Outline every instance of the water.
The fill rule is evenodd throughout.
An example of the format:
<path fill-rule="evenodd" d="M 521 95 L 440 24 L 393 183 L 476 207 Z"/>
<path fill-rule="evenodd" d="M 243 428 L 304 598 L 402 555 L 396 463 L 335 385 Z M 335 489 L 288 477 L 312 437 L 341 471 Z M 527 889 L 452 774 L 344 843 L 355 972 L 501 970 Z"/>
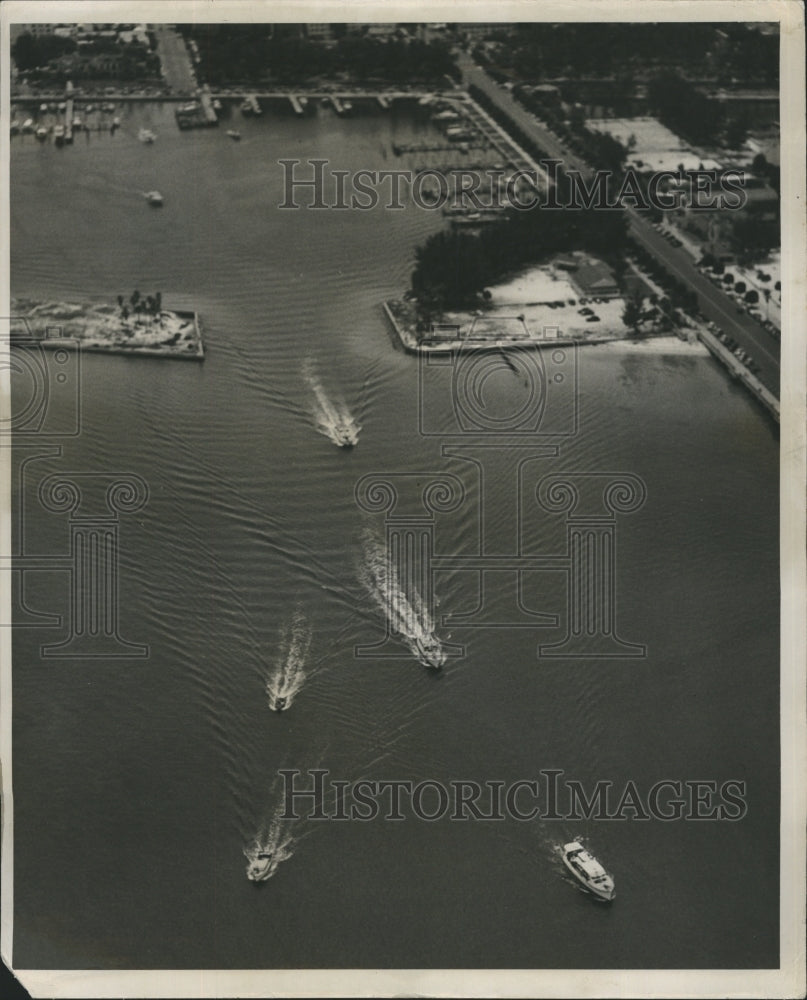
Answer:
<path fill-rule="evenodd" d="M 370 473 L 453 474 L 467 491 L 458 509 L 435 516 L 435 550 L 450 555 L 477 552 L 480 493 L 473 464 L 441 453 L 442 438 L 418 433 L 417 360 L 395 349 L 378 303 L 406 288 L 417 244 L 444 223 L 435 212 L 283 212 L 279 157 L 329 155 L 339 169 L 396 167 L 391 143 L 420 140 L 428 127 L 408 112 L 340 121 L 329 112 L 301 121 L 270 114 L 239 122 L 240 144 L 216 130 L 179 134 L 169 106 L 132 107 L 117 136 L 93 135 L 60 150 L 26 136 L 12 140 L 12 288 L 15 295 L 54 301 L 109 301 L 136 288 L 202 314 L 207 355 L 204 364 L 91 355 L 83 359 L 81 434 L 24 466 L 15 509 L 25 511 L 29 552 L 68 553 L 66 517 L 44 511 L 35 495 L 48 472 L 133 472 L 149 484 L 148 504 L 120 520 L 121 634 L 151 651 L 143 660 L 46 659 L 38 648 L 63 636 L 59 630 L 18 629 L 14 637 L 15 964 L 21 968 L 524 967 L 772 967 L 778 963 L 778 474 L 776 437 L 766 416 L 706 358 L 584 349 L 579 364 L 579 434 L 556 457 L 528 461 L 517 489 L 511 451 L 487 454 L 484 533 L 487 552 L 510 552 L 514 511 L 521 510 L 523 552 L 563 552 L 563 517 L 543 515 L 534 500 L 537 479 L 550 472 L 629 471 L 643 479 L 649 496 L 643 509 L 619 519 L 617 592 L 620 635 L 648 647 L 646 660 L 537 659 L 537 643 L 561 640 L 562 628 L 470 628 L 443 622 L 479 603 L 474 575 L 450 565 L 437 572 L 434 632 L 465 650 L 431 675 L 403 643 L 400 658 L 353 657 L 354 646 L 380 641 L 390 604 L 366 587 L 367 539 L 384 539 L 383 515 L 360 510 L 354 489 Z M 646 789 L 662 778 L 747 781 L 748 814 L 741 822 L 317 822 L 306 818 L 279 832 L 280 768 L 320 768 L 340 779 L 520 780 L 554 766 L 591 788 L 601 778 Z M 580 835 L 615 876 L 618 900 L 603 908 L 568 885 L 553 848 Z M 35 609 L 67 613 L 67 576 L 51 571 L 27 577 L 25 599 Z M 563 615 L 566 587 L 559 573 L 534 573 L 524 595 L 527 607 Z M 290 856 L 257 888 L 245 878 L 244 853 L 270 842 Z M 334 448 L 323 399 L 362 427 L 357 448 Z M 266 686 L 291 663 L 299 686 L 289 711 L 271 711 Z M 489 621 L 513 603 L 505 576 L 489 584 Z M 145 205 L 141 192 L 156 189 L 166 197 L 162 211 Z M 502 370 L 489 387 L 504 398 L 514 389 Z M 56 422 L 69 419 L 71 400 L 52 401 Z M 157 143 L 138 143 L 138 128 L 154 128 Z M 435 423 L 450 428 L 448 400 Z"/>

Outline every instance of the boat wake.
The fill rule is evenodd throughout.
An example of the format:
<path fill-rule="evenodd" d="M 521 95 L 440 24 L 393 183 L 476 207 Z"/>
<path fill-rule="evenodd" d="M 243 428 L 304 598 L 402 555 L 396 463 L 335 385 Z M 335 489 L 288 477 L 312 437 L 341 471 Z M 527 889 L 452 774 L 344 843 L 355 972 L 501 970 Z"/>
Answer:
<path fill-rule="evenodd" d="M 274 875 L 281 863 L 290 859 L 293 855 L 296 841 L 293 835 L 293 820 L 286 821 L 282 820 L 283 806 L 278 806 L 269 824 L 258 831 L 252 841 L 244 847 L 243 852 L 248 862 L 246 873 L 249 880 L 257 883 L 266 881 Z"/>
<path fill-rule="evenodd" d="M 268 674 L 265 688 L 268 698 L 269 706 L 275 711 L 285 711 L 290 707 L 308 677 L 305 668 L 312 640 L 312 626 L 298 607 L 293 617 L 281 630 L 281 638 L 274 669 Z"/>
<path fill-rule="evenodd" d="M 368 532 L 364 541 L 364 561 L 359 571 L 362 582 L 386 617 L 393 634 L 398 634 L 421 664 L 430 669 L 439 670 L 446 661 L 446 652 L 436 634 L 433 618 L 414 584 L 403 585 L 400 579 L 399 568 L 380 543 Z"/>
<path fill-rule="evenodd" d="M 361 427 L 341 398 L 329 398 L 316 372 L 313 362 L 309 359 L 303 365 L 303 376 L 313 395 L 313 416 L 319 431 L 329 438 L 336 446 L 350 448 L 358 444 Z"/>

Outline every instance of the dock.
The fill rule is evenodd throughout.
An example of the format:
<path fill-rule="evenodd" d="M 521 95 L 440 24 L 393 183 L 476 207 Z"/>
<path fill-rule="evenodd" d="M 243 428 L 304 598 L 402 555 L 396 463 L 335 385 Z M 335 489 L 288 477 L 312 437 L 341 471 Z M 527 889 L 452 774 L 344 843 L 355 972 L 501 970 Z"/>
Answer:
<path fill-rule="evenodd" d="M 296 115 L 301 116 L 304 114 L 304 107 L 299 98 L 295 95 L 289 95 L 289 100 L 291 104 L 293 110 Z"/>
<path fill-rule="evenodd" d="M 200 102 L 206 126 L 214 126 L 218 124 L 218 120 L 216 112 L 213 106 L 213 99 L 208 87 L 204 87 L 201 91 L 199 95 Z"/>
<path fill-rule="evenodd" d="M 386 96 L 382 95 L 377 95 L 377 101 L 382 110 L 388 110 L 390 106 L 389 100 Z"/>

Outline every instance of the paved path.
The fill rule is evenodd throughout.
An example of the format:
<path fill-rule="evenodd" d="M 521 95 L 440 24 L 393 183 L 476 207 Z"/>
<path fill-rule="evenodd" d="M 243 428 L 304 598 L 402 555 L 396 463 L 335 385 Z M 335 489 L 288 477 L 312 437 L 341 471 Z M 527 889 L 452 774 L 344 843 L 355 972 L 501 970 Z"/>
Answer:
<path fill-rule="evenodd" d="M 163 76 L 168 86 L 176 92 L 191 94 L 196 90 L 197 85 L 190 56 L 183 38 L 172 28 L 165 25 L 154 24 L 155 32 Z"/>
<path fill-rule="evenodd" d="M 627 207 L 631 234 L 635 240 L 663 264 L 666 270 L 691 288 L 697 295 L 701 312 L 737 341 L 759 365 L 759 379 L 778 399 L 780 376 L 779 344 L 766 329 L 718 288 L 701 272 L 687 252 L 669 244 L 638 211 Z M 476 85 L 484 93 L 524 131 L 548 157 L 563 160 L 563 167 L 578 170 L 585 179 L 591 178 L 593 172 L 589 166 L 569 151 L 559 140 L 513 99 L 509 92 L 499 86 L 465 53 L 458 53 L 458 62 L 466 83 Z"/>

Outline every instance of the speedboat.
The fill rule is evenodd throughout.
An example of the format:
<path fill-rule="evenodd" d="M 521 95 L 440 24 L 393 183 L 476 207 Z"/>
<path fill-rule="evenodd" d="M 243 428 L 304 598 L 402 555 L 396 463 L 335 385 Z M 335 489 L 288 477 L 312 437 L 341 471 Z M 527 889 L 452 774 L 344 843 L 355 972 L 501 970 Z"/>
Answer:
<path fill-rule="evenodd" d="M 47 128 L 41 126 L 36 129 L 36 138 L 42 141 L 47 137 L 48 132 Z"/>
<path fill-rule="evenodd" d="M 423 638 L 416 638 L 415 643 L 420 661 L 430 669 L 437 671 L 441 669 L 446 659 L 446 654 L 440 641 L 435 635 L 429 635 Z"/>
<path fill-rule="evenodd" d="M 279 712 L 284 711 L 286 707 L 288 698 L 285 696 L 278 696 L 275 700 L 273 706 L 272 705 L 274 711 Z"/>
<path fill-rule="evenodd" d="M 225 134 L 234 140 L 240 140 L 241 136 L 240 132 L 236 130 L 227 130 Z"/>
<path fill-rule="evenodd" d="M 354 428 L 350 425 L 346 423 L 340 423 L 334 429 L 334 436 L 339 447 L 347 449 L 351 449 L 359 442 Z"/>
<path fill-rule="evenodd" d="M 266 851 L 260 851 L 255 855 L 247 869 L 247 875 L 248 879 L 254 882 L 266 881 L 273 874 L 277 867 L 277 862 L 272 852 Z"/>
<path fill-rule="evenodd" d="M 147 192 L 145 196 L 148 202 L 153 206 L 158 207 L 163 205 L 163 197 L 159 191 L 153 191 Z"/>
<path fill-rule="evenodd" d="M 65 131 L 65 127 L 62 125 L 56 125 L 54 128 L 54 140 L 55 144 L 60 146 L 64 144 Z"/>
<path fill-rule="evenodd" d="M 28 118 L 23 122 L 22 129 L 22 133 L 29 133 L 33 131 L 33 118 Z"/>
<path fill-rule="evenodd" d="M 148 143 L 153 143 L 157 137 L 155 133 L 149 129 L 145 128 L 141 128 L 138 133 L 138 138 L 141 142 Z"/>
<path fill-rule="evenodd" d="M 613 879 L 596 859 L 579 842 L 575 841 L 564 845 L 562 849 L 562 858 L 566 867 L 581 885 L 599 899 L 610 902 L 615 898 L 615 889 Z"/>

